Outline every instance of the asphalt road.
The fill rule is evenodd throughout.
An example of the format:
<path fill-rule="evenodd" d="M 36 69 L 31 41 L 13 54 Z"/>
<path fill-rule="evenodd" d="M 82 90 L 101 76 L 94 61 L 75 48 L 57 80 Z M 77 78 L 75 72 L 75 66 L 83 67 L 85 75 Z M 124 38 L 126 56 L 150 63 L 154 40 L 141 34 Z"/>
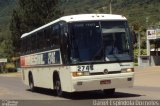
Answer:
<path fill-rule="evenodd" d="M 25 100 L 27 105 L 33 105 L 34 103 L 35 102 L 41 104 L 46 103 L 45 105 L 50 103 L 53 104 L 52 102 L 66 106 L 68 106 L 67 103 L 71 103 L 73 102 L 78 106 L 77 103 L 80 106 L 87 104 L 88 105 L 89 104 L 93 106 L 93 101 L 96 100 L 160 100 L 160 67 L 154 67 L 138 68 L 139 67 L 135 68 L 135 78 L 134 87 L 132 88 L 130 88 L 116 89 L 116 93 L 112 97 L 108 97 L 105 95 L 100 91 L 85 92 L 69 94 L 65 93 L 64 97 L 58 97 L 54 96 L 52 90 L 44 89 L 39 89 L 35 92 L 32 92 L 30 91 L 28 86 L 24 85 L 20 77 L 15 77 L 11 76 L 11 77 L 0 75 L 0 100 Z M 35 100 L 46 100 L 42 102 L 43 101 L 36 102 Z M 62 102 L 58 100 L 68 100 Z M 34 101 L 31 102 L 31 100 L 34 100 Z M 55 101 L 50 101 L 53 100 Z M 67 101 L 70 100 L 72 101 Z M 57 106 L 59 105 L 54 105 Z"/>

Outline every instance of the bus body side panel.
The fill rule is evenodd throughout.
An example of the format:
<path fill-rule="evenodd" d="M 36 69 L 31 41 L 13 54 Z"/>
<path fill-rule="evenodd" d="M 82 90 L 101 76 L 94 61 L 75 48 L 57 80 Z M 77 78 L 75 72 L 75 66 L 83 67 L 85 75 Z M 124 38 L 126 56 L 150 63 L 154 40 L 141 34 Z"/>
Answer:
<path fill-rule="evenodd" d="M 67 92 L 71 92 L 72 90 L 72 82 L 71 73 L 70 69 L 71 71 L 70 66 L 62 66 L 64 67 L 60 67 L 60 71 L 59 72 L 61 84 L 62 90 L 63 91 Z"/>
<path fill-rule="evenodd" d="M 41 81 L 39 80 L 43 78 L 40 78 L 40 76 L 39 69 L 37 68 L 33 68 L 25 67 L 27 68 L 22 68 L 23 72 L 23 76 L 24 76 L 23 80 L 26 85 L 29 85 L 29 72 L 31 72 L 33 78 L 34 86 L 39 87 L 40 87 L 40 83 Z"/>
<path fill-rule="evenodd" d="M 21 68 L 22 72 L 22 79 L 24 83 L 24 84 L 29 85 L 28 74 L 29 73 L 26 68 Z"/>
<path fill-rule="evenodd" d="M 54 67 L 48 66 L 50 67 L 41 67 L 36 70 L 38 72 L 36 72 L 38 75 L 39 76 L 35 75 L 37 78 L 36 77 L 37 81 L 37 83 L 38 84 L 34 85 L 39 87 L 52 89 L 53 87 L 53 72 L 56 70 L 58 70 L 58 67 Z"/>
<path fill-rule="evenodd" d="M 25 68 L 21 69 L 24 71 L 22 72 L 24 77 L 23 80 L 26 85 L 29 85 L 29 81 L 28 76 L 30 71 L 31 72 L 33 77 L 34 82 L 34 86 L 39 87 L 51 89 L 53 89 L 54 85 L 53 84 L 53 74 L 56 70 L 59 74 L 60 80 L 61 82 L 62 90 L 68 92 L 69 90 L 70 92 L 72 87 L 71 84 L 71 80 L 72 82 L 71 77 L 70 68 L 66 66 L 51 66 L 49 67 L 32 68 Z"/>
<path fill-rule="evenodd" d="M 29 72 L 33 73 L 32 74 L 34 83 L 34 86 L 39 87 L 53 89 L 53 73 L 56 71 L 60 73 L 62 65 L 61 60 L 62 62 L 60 55 L 59 49 L 54 49 L 56 50 L 52 50 L 38 53 L 22 56 L 21 57 L 21 64 L 23 72 L 24 79 L 23 77 L 23 79 L 25 84 L 28 85 L 29 85 L 29 78 L 28 80 Z"/>

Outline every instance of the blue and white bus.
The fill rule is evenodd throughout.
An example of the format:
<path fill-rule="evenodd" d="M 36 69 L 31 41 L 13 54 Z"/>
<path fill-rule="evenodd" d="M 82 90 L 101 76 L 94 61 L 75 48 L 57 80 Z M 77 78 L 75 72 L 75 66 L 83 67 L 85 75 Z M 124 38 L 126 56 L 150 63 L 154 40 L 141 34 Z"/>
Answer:
<path fill-rule="evenodd" d="M 78 92 L 82 91 L 103 90 L 107 94 L 113 94 L 116 88 L 131 87 L 133 86 L 134 77 L 133 58 L 133 52 L 131 35 L 127 21 L 125 17 L 120 15 L 106 14 L 81 14 L 77 15 L 65 16 L 58 19 L 45 25 L 30 32 L 23 34 L 21 37 L 22 46 L 20 59 L 24 83 L 28 85 L 32 91 L 36 87 L 40 87 L 54 90 L 58 96 L 62 96 L 63 92 Z"/>

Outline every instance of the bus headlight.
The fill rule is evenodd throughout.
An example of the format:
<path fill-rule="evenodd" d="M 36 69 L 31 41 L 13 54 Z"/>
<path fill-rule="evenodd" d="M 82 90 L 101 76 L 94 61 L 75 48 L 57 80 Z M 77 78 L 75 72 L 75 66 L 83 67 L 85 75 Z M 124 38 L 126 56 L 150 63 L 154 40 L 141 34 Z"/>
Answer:
<path fill-rule="evenodd" d="M 83 72 L 77 72 L 77 76 L 83 76 Z"/>
<path fill-rule="evenodd" d="M 126 70 L 128 71 L 126 72 L 134 72 L 134 68 L 130 68 Z"/>
<path fill-rule="evenodd" d="M 134 72 L 134 68 L 128 68 L 126 69 L 122 69 L 121 72 L 124 73 L 130 72 Z"/>
<path fill-rule="evenodd" d="M 89 72 L 72 72 L 72 76 L 74 77 L 83 76 L 88 76 L 89 74 Z"/>

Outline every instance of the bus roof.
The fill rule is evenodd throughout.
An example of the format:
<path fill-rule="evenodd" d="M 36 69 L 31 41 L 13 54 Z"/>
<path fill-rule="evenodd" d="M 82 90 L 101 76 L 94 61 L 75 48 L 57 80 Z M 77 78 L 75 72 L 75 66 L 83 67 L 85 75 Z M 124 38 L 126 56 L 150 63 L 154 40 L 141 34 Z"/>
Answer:
<path fill-rule="evenodd" d="M 42 29 L 47 27 L 55 23 L 60 21 L 73 22 L 88 21 L 104 20 L 107 20 L 105 21 L 109 20 L 109 21 L 114 20 L 126 20 L 126 19 L 125 17 L 121 15 L 109 14 L 79 14 L 77 15 L 71 15 L 62 17 L 56 20 L 51 22 L 36 29 L 30 32 L 26 33 L 21 36 L 21 38 L 25 37 Z"/>

